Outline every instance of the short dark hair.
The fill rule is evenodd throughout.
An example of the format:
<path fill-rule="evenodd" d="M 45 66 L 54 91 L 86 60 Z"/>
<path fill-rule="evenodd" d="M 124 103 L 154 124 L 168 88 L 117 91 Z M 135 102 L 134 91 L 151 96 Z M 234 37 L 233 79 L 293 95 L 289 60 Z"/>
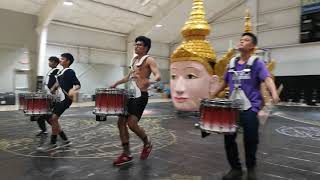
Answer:
<path fill-rule="evenodd" d="M 135 40 L 135 42 L 141 41 L 142 43 L 143 41 L 144 47 L 148 47 L 147 53 L 148 53 L 151 47 L 151 39 L 147 37 L 143 36 L 138 36 Z"/>
<path fill-rule="evenodd" d="M 258 41 L 257 36 L 252 33 L 248 32 L 244 33 L 243 33 L 241 37 L 246 36 L 250 36 L 252 40 L 252 43 L 255 45 L 259 44 L 258 43 Z"/>
<path fill-rule="evenodd" d="M 70 63 L 69 62 L 69 67 L 74 61 L 74 56 L 73 58 L 72 54 L 68 53 L 64 53 L 60 55 L 62 56 L 60 57 L 63 57 L 67 59 Z"/>
<path fill-rule="evenodd" d="M 55 56 L 51 56 L 51 58 L 50 56 L 48 60 L 53 62 L 57 64 L 59 64 L 59 58 Z"/>

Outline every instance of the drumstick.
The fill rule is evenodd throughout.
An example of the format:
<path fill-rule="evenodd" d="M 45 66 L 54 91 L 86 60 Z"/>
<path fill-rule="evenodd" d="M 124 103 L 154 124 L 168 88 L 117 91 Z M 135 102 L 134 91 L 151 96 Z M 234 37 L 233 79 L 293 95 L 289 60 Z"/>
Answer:
<path fill-rule="evenodd" d="M 283 84 L 280 84 L 279 89 L 278 87 L 277 92 L 277 93 L 279 97 L 284 87 Z"/>

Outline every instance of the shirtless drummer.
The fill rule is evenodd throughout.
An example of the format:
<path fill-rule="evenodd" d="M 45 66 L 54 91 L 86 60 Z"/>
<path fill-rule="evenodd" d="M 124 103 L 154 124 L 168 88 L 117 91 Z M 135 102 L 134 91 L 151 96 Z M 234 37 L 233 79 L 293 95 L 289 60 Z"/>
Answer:
<path fill-rule="evenodd" d="M 130 81 L 130 83 L 136 90 L 134 98 L 130 98 L 128 102 L 128 116 L 120 116 L 118 120 L 118 125 L 121 143 L 122 143 L 123 151 L 121 155 L 115 160 L 114 159 L 113 165 L 118 166 L 132 162 L 133 158 L 130 151 L 128 127 L 142 140 L 144 144 L 140 157 L 141 161 L 147 159 L 152 149 L 152 145 L 150 140 L 143 129 L 138 124 L 139 121 L 148 102 L 148 87 L 152 84 L 161 80 L 159 69 L 154 59 L 147 54 L 151 47 L 151 39 L 144 36 L 140 36 L 135 39 L 135 55 L 131 63 L 131 72 L 122 79 L 118 81 L 110 87 L 113 88 L 120 84 L 125 83 Z M 154 76 L 154 80 L 149 79 L 151 72 Z"/>

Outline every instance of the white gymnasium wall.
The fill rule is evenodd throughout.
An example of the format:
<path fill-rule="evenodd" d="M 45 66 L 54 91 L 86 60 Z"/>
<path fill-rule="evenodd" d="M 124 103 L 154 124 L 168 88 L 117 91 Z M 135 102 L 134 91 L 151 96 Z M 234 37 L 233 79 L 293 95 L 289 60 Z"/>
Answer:
<path fill-rule="evenodd" d="M 301 9 L 300 0 L 258 0 L 258 5 L 257 9 L 258 13 L 257 24 L 257 31 L 259 43 L 258 47 L 270 49 L 271 56 L 276 62 L 275 76 L 304 75 L 319 75 L 320 73 L 316 67 L 320 67 L 320 43 L 299 44 L 300 28 L 300 19 Z M 218 59 L 224 54 L 229 47 L 231 40 L 234 47 L 239 42 L 240 36 L 244 30 L 244 14 L 248 0 L 247 2 L 225 14 L 211 24 L 212 29 L 212 33 L 209 39 L 218 55 Z"/>
<path fill-rule="evenodd" d="M 235 8 L 231 11 L 229 11 L 225 14 L 210 24 L 211 28 L 211 33 L 208 39 L 211 43 L 214 49 L 217 52 L 218 56 L 218 60 L 220 57 L 220 53 L 227 51 L 227 50 L 231 44 L 234 46 L 238 43 L 241 35 L 244 29 L 244 25 L 243 18 L 246 7 L 246 3 L 243 3 L 243 4 Z"/>
<path fill-rule="evenodd" d="M 48 32 L 48 41 L 46 54 L 46 58 L 52 56 L 56 56 L 60 57 L 61 53 L 67 52 L 71 53 L 75 59 L 75 63 L 70 67 L 75 70 L 76 74 L 82 84 L 81 93 L 89 94 L 93 94 L 96 88 L 109 86 L 116 81 L 122 78 L 124 74 L 124 70 L 127 56 L 126 51 L 126 37 L 122 37 L 113 35 L 86 30 L 84 30 L 56 25 L 50 25 Z M 48 69 L 47 64 L 44 64 L 44 68 Z"/>
<path fill-rule="evenodd" d="M 123 77 L 124 61 L 126 54 L 122 53 L 113 53 L 107 52 L 100 50 L 79 48 L 77 47 L 69 47 L 53 45 L 48 44 L 47 47 L 47 60 L 51 56 L 60 56 L 61 53 L 68 52 L 74 55 L 75 61 L 71 68 L 75 70 L 77 76 L 80 81 L 82 86 L 80 93 L 93 94 L 95 89 L 101 87 L 106 87 L 110 85 Z"/>
<path fill-rule="evenodd" d="M 18 62 L 21 60 L 26 60 L 31 63 L 35 65 L 37 50 L 37 35 L 35 29 L 37 21 L 37 17 L 32 15 L 21 13 L 15 12 L 8 10 L 0 9 L 0 25 L 1 23 L 0 33 L 0 91 L 15 91 L 17 85 L 19 87 L 25 87 L 27 83 L 31 86 L 35 86 L 35 82 L 26 82 L 23 85 L 22 79 L 19 79 L 20 76 L 16 76 L 15 71 L 17 69 L 31 69 L 31 71 L 27 72 L 29 76 L 34 78 L 35 72 L 35 66 L 23 65 Z"/>
<path fill-rule="evenodd" d="M 0 92 L 14 92 L 16 88 L 16 84 L 17 84 L 17 88 L 29 88 L 24 85 L 28 83 L 26 82 L 21 82 L 22 80 L 15 74 L 15 70 L 18 69 L 29 69 L 29 66 L 27 65 L 20 64 L 19 61 L 25 58 L 24 50 L 23 49 L 13 48 L 9 48 L 1 47 L 0 45 L 0 56 L 1 60 L 0 73 Z"/>
<path fill-rule="evenodd" d="M 296 45 L 284 47 L 279 47 L 271 49 L 272 57 L 277 61 L 275 72 L 276 76 L 284 76 L 307 75 L 319 75 L 320 59 L 320 43 L 310 43 L 306 44 Z"/>
<path fill-rule="evenodd" d="M 82 85 L 81 93 L 93 94 L 95 89 L 99 87 L 106 87 L 120 79 L 126 74 L 129 61 L 134 48 L 133 43 L 127 43 L 127 37 L 123 37 L 90 31 L 88 30 L 84 30 L 58 25 L 50 25 L 48 31 L 48 39 L 46 56 L 47 60 L 51 56 L 60 56 L 61 53 L 68 52 L 74 55 L 75 63 L 71 66 L 75 71 Z M 155 59 L 160 69 L 164 81 L 168 80 L 168 67 L 169 45 L 161 43 L 153 42 L 150 53 Z M 48 70 L 47 63 L 42 66 Z"/>
<path fill-rule="evenodd" d="M 114 35 L 110 35 L 105 33 L 79 29 L 59 25 L 51 24 L 49 25 L 48 34 L 48 41 L 51 42 L 57 42 L 69 44 L 80 45 L 90 47 L 94 47 L 104 49 L 113 50 L 126 51 L 127 42 L 126 41 L 126 37 L 123 37 Z"/>
<path fill-rule="evenodd" d="M 169 44 L 161 43 L 157 42 L 153 42 L 152 45 L 152 47 L 150 51 L 150 55 L 154 58 L 157 64 L 161 74 L 161 82 L 168 83 L 169 81 L 169 64 L 170 48 Z"/>
<path fill-rule="evenodd" d="M 300 35 L 300 25 L 301 7 L 300 0 L 283 0 L 279 1 L 273 0 L 259 0 L 259 22 L 266 23 L 266 25 L 260 26 L 258 29 L 258 34 L 261 48 L 262 47 L 270 48 L 272 58 L 276 60 L 277 64 L 276 63 L 275 75 L 280 76 L 307 75 L 319 75 L 320 73 L 317 67 L 320 67 L 320 43 L 307 43 L 301 44 L 299 43 Z"/>

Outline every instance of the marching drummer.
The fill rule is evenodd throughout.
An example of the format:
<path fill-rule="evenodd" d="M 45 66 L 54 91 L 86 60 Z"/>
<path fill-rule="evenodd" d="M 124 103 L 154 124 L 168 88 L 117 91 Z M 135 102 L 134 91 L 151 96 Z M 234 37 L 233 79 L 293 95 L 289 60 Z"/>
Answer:
<path fill-rule="evenodd" d="M 153 83 L 160 81 L 160 73 L 156 63 L 154 59 L 147 54 L 151 47 L 151 39 L 144 36 L 140 36 L 135 39 L 135 55 L 132 60 L 130 65 L 131 70 L 129 74 L 122 79 L 118 81 L 110 87 L 113 88 L 120 84 L 128 82 L 130 83 L 130 88 L 134 90 L 133 97 L 135 98 L 130 98 L 128 104 L 128 116 L 120 116 L 118 120 L 118 125 L 121 143 L 122 143 L 123 151 L 113 163 L 113 165 L 118 166 L 128 163 L 132 162 L 133 158 L 130 151 L 129 140 L 128 127 L 142 140 L 144 144 L 140 157 L 141 161 L 147 159 L 152 149 L 152 145 L 150 140 L 146 134 L 143 128 L 138 125 L 138 121 L 139 121 L 148 102 L 148 87 Z M 151 72 L 154 76 L 154 80 L 149 79 Z"/>
<path fill-rule="evenodd" d="M 214 90 L 213 95 L 214 95 L 226 88 L 227 84 L 229 85 L 230 89 L 231 99 L 236 100 L 242 100 L 242 110 L 240 113 L 240 124 L 243 128 L 244 134 L 244 141 L 246 160 L 246 165 L 248 172 L 247 180 L 253 180 L 257 179 L 255 170 L 256 166 L 256 155 L 258 144 L 258 130 L 259 122 L 257 117 L 257 113 L 260 109 L 262 105 L 262 96 L 260 90 L 260 83 L 265 82 L 268 89 L 271 92 L 273 103 L 279 102 L 279 99 L 274 82 L 263 61 L 257 57 L 252 55 L 257 44 L 257 38 L 253 33 L 247 32 L 242 35 L 238 48 L 240 52 L 240 57 L 234 57 L 230 62 L 228 70 L 224 77 L 224 81 Z M 232 134 L 228 134 L 224 135 L 225 149 L 228 161 L 232 169 L 223 177 L 223 180 L 230 180 L 239 178 L 243 175 L 241 164 L 239 158 L 237 144 L 235 140 L 237 135 L 236 133 Z"/>
<path fill-rule="evenodd" d="M 60 70 L 56 67 L 59 63 L 59 58 L 55 56 L 51 56 L 48 60 L 48 64 L 51 69 L 47 74 L 45 78 L 44 84 L 44 88 L 48 91 L 50 91 L 50 90 L 56 82 L 56 80 L 55 76 L 58 72 Z M 39 137 L 43 135 L 48 135 L 45 121 L 49 122 L 49 117 L 47 116 L 40 116 L 37 120 L 38 125 L 40 129 L 40 132 L 35 135 L 38 137 Z M 33 117 L 32 117 L 30 118 L 35 118 Z"/>
<path fill-rule="evenodd" d="M 52 94 L 57 93 L 59 97 L 60 102 L 57 102 L 54 106 L 52 112 L 53 113 L 49 121 L 52 127 L 52 133 L 50 142 L 47 147 L 39 147 L 38 150 L 41 151 L 48 151 L 56 149 L 60 147 L 65 147 L 71 145 L 71 141 L 69 141 L 66 135 L 62 129 L 60 124 L 58 120 L 65 110 L 69 108 L 72 103 L 73 98 L 79 91 L 81 86 L 79 81 L 74 71 L 68 67 L 75 61 L 71 53 L 62 53 L 60 60 L 60 65 L 64 68 L 58 72 L 57 77 L 56 76 L 57 81 L 50 90 Z M 59 147 L 56 143 L 58 134 L 62 138 L 63 142 Z"/>

